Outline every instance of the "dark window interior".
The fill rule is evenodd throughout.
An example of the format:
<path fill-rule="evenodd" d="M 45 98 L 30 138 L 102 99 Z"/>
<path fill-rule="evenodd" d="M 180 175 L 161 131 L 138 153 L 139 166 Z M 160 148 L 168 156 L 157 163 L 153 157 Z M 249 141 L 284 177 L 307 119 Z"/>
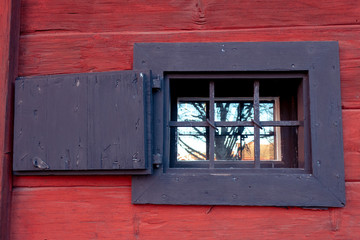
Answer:
<path fill-rule="evenodd" d="M 303 100 L 304 96 L 302 75 L 296 74 L 292 75 L 279 73 L 273 74 L 269 73 L 265 74 L 225 74 L 212 75 L 206 74 L 171 74 L 167 76 L 170 88 L 170 164 L 170 168 L 297 168 L 304 169 L 304 116 L 307 111 L 304 107 Z"/>

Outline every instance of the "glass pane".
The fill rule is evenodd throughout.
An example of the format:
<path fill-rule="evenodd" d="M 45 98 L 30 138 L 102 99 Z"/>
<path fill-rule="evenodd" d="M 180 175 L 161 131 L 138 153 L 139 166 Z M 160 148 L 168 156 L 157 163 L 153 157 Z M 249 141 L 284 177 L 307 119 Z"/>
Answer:
<path fill-rule="evenodd" d="M 177 161 L 193 161 L 206 160 L 208 159 L 207 154 L 207 131 L 206 127 L 178 127 L 176 135 L 177 137 L 176 141 L 177 143 Z"/>
<path fill-rule="evenodd" d="M 281 142 L 281 157 L 279 157 L 284 163 L 284 165 L 278 167 L 291 168 L 301 168 L 301 163 L 303 161 L 304 147 L 304 140 L 302 136 L 301 135 L 299 139 L 299 128 L 297 127 L 278 127 L 280 132 L 282 141 Z M 301 162 L 298 160 L 301 159 Z"/>
<path fill-rule="evenodd" d="M 274 102 L 261 102 L 259 106 L 260 114 L 260 121 L 274 121 Z"/>
<path fill-rule="evenodd" d="M 282 159 L 276 159 L 276 149 L 275 134 L 274 129 L 278 129 L 274 127 L 263 127 L 263 129 L 260 129 L 260 160 L 278 160 L 280 161 Z"/>
<path fill-rule="evenodd" d="M 253 127 L 219 127 L 215 134 L 215 160 L 249 160 L 254 161 L 254 144 Z"/>
<path fill-rule="evenodd" d="M 253 117 L 253 103 L 251 102 L 216 102 L 215 105 L 215 121 L 250 121 Z"/>
<path fill-rule="evenodd" d="M 206 121 L 206 103 L 204 102 L 179 102 L 177 108 L 178 106 L 178 110 L 177 121 Z"/>
<path fill-rule="evenodd" d="M 299 137 L 299 131 L 298 127 L 265 127 L 261 132 L 260 140 L 261 146 L 260 150 L 261 154 L 261 160 L 265 162 L 260 166 L 267 168 L 303 168 L 303 163 L 304 145 L 299 143 L 303 142 L 303 137 Z M 271 163 L 264 161 L 267 161 L 271 160 Z"/>

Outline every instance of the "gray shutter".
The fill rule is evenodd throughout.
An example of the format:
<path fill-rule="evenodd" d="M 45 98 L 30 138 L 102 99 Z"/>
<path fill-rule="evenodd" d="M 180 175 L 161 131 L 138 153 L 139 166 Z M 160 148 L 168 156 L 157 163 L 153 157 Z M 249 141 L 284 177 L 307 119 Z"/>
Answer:
<path fill-rule="evenodd" d="M 20 78 L 16 81 L 15 88 L 14 164 L 12 169 L 19 173 L 24 172 L 64 173 L 71 173 L 75 171 L 96 170 L 83 172 L 89 174 L 98 171 L 116 173 L 149 173 L 148 164 L 151 146 L 150 121 L 150 113 L 151 91 L 148 75 L 137 71 L 123 71 L 117 72 L 45 76 L 24 78 Z M 133 170 L 131 171 L 120 171 L 118 170 Z"/>

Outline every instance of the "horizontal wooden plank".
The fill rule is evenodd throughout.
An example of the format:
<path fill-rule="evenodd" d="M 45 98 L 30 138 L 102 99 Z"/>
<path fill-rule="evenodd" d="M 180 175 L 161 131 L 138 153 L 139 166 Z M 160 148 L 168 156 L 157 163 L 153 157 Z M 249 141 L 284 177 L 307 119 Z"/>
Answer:
<path fill-rule="evenodd" d="M 289 26 L 308 26 L 331 25 L 359 24 L 360 3 L 356 0 L 338 0 L 314 1 L 309 0 L 295 1 L 274 0 L 266 1 L 237 0 L 233 1 L 219 0 L 190 0 L 170 1 L 162 0 L 140 1 L 134 0 L 124 1 L 110 0 L 106 1 L 82 0 L 73 1 L 59 0 L 22 0 L 21 31 L 25 33 L 64 32 L 99 32 L 132 31 L 190 30 L 235 29 L 243 28 Z"/>
<path fill-rule="evenodd" d="M 295 208 L 253 207 L 219 206 L 214 207 L 204 206 L 198 206 L 132 205 L 130 201 L 131 188 L 119 187 L 75 187 L 53 188 L 15 188 L 13 194 L 11 226 L 11 239 L 112 239 L 116 238 L 121 239 L 234 239 L 236 235 L 244 239 L 303 239 L 307 238 L 316 239 L 353 239 L 360 235 L 360 183 L 351 182 L 346 184 L 347 202 L 346 207 L 341 209 L 318 210 L 318 211 Z"/>
<path fill-rule="evenodd" d="M 77 186 L 98 187 L 106 186 L 107 187 L 116 187 L 127 186 L 127 187 L 131 186 L 131 176 L 13 176 L 13 186 L 16 187 L 73 187 Z"/>
<path fill-rule="evenodd" d="M 342 103 L 342 107 L 346 109 L 360 109 L 360 81 L 358 81 L 360 74 L 360 59 L 353 59 L 355 60 L 343 61 L 340 60 L 341 67 L 340 71 L 341 79 L 341 85 Z M 360 45 L 357 46 L 360 48 Z"/>
<path fill-rule="evenodd" d="M 137 33 L 66 34 L 47 34 L 22 36 L 20 44 L 20 54 L 19 71 L 21 76 L 55 74 L 121 70 L 127 70 L 132 69 L 133 53 L 133 44 L 137 42 L 207 42 L 275 41 L 323 41 L 332 40 L 339 41 L 340 47 L 340 55 L 342 90 L 342 102 L 344 108 L 360 108 L 359 94 L 360 90 L 360 82 L 355 80 L 360 73 L 359 57 L 360 53 L 360 26 L 338 26 L 337 27 L 297 28 L 258 29 L 229 31 L 193 31 Z"/>
<path fill-rule="evenodd" d="M 295 28 L 255 29 L 247 30 L 193 31 L 153 32 L 147 33 L 143 32 L 131 33 L 125 33 L 119 32 L 113 33 L 65 34 L 47 34 L 22 36 L 20 40 L 20 64 L 19 66 L 20 76 L 72 73 L 98 71 L 123 70 L 132 69 L 133 45 L 138 42 L 230 42 L 273 41 L 339 41 L 340 47 L 340 57 L 341 61 L 358 60 L 360 53 L 360 26 L 356 27 L 349 27 L 337 26 L 339 27 Z"/>
<path fill-rule="evenodd" d="M 350 109 L 352 110 L 343 110 L 343 135 L 344 151 L 345 173 L 345 177 L 347 181 L 360 181 L 360 120 L 359 122 L 360 116 L 360 110 L 356 110 Z"/>

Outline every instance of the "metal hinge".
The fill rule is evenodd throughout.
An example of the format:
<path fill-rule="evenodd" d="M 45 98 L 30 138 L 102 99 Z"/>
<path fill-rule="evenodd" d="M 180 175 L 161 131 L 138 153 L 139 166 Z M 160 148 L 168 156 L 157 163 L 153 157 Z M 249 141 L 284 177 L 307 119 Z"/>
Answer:
<path fill-rule="evenodd" d="M 157 168 L 159 168 L 162 163 L 162 155 L 158 153 L 157 154 L 153 154 L 153 165 Z"/>
<path fill-rule="evenodd" d="M 161 79 L 159 75 L 155 76 L 154 77 L 152 80 L 152 89 L 155 90 L 160 90 L 161 88 Z"/>

